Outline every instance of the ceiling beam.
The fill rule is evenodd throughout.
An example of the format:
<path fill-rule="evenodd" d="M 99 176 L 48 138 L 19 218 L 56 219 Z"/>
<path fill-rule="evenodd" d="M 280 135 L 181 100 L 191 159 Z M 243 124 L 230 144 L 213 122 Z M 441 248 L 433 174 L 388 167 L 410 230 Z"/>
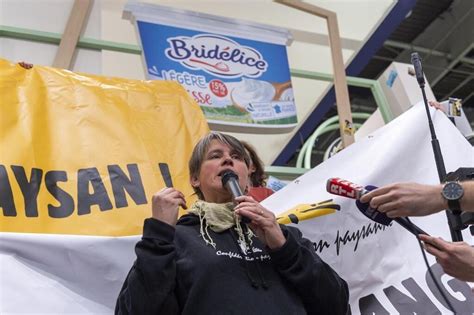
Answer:
<path fill-rule="evenodd" d="M 474 48 L 474 44 L 472 44 L 468 46 L 461 52 L 460 52 L 459 56 L 452 61 L 445 69 L 438 73 L 437 72 L 437 76 L 433 79 L 429 80 L 431 87 L 437 86 L 435 85 L 442 80 L 444 76 L 450 72 L 460 61 L 462 59 L 463 59 L 466 54 Z"/>
<path fill-rule="evenodd" d="M 435 56 L 443 57 L 449 59 L 453 59 L 453 58 L 449 53 L 431 49 L 420 46 L 415 45 L 392 40 L 388 40 L 384 42 L 384 47 L 391 47 L 403 49 L 413 51 L 415 51 L 428 54 Z"/>
<path fill-rule="evenodd" d="M 461 61 L 468 63 L 473 62 L 466 55 L 471 49 L 474 36 L 474 9 L 473 0 L 455 0 L 449 9 L 444 12 L 435 20 L 409 45 L 405 49 L 396 59 L 396 61 L 405 62 L 409 62 L 411 53 L 417 48 L 422 48 L 418 51 L 423 59 L 424 72 L 432 88 Z M 398 45 L 398 43 L 389 42 L 388 45 Z"/>
<path fill-rule="evenodd" d="M 449 92 L 444 95 L 439 99 L 443 100 L 447 99 L 447 98 L 455 96 L 455 93 L 459 90 L 471 80 L 474 79 L 474 74 L 471 74 L 471 75 L 467 77 L 459 84 L 453 89 Z"/>

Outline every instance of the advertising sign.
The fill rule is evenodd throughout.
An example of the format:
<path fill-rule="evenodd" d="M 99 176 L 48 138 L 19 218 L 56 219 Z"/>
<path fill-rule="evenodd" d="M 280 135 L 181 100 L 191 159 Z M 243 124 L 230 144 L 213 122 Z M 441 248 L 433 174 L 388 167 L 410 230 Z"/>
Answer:
<path fill-rule="evenodd" d="M 287 56 L 286 45 L 289 40 L 288 31 L 262 25 L 239 21 L 160 6 L 145 4 L 129 3 L 125 8 L 125 14 L 132 12 L 142 45 L 148 79 L 170 80 L 179 82 L 200 106 L 212 128 L 229 131 L 270 133 L 290 131 L 297 123 L 295 102 Z"/>

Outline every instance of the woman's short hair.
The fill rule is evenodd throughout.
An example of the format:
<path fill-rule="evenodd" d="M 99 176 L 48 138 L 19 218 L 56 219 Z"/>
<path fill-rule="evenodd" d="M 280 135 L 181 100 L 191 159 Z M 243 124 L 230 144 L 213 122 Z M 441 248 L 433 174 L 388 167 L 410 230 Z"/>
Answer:
<path fill-rule="evenodd" d="M 255 170 L 250 176 L 251 185 L 254 187 L 264 187 L 266 186 L 266 182 L 267 176 L 266 176 L 264 168 L 263 163 L 257 154 L 253 146 L 252 146 L 248 143 L 244 141 L 241 141 L 241 142 L 250 156 L 251 161 L 253 165 L 255 168 Z"/>
<path fill-rule="evenodd" d="M 210 132 L 205 136 L 201 138 L 194 148 L 191 157 L 189 161 L 189 173 L 191 178 L 197 178 L 199 175 L 203 161 L 212 141 L 216 140 L 222 143 L 235 150 L 236 153 L 242 156 L 248 168 L 250 164 L 250 158 L 247 153 L 245 148 L 241 142 L 237 139 L 235 137 L 218 132 Z M 205 199 L 199 187 L 193 187 L 194 191 L 198 195 L 199 199 Z"/>

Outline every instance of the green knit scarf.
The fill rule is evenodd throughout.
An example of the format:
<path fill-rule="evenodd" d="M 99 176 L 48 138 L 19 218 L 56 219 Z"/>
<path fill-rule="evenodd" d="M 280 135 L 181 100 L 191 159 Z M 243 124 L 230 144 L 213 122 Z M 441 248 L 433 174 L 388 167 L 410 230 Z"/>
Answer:
<path fill-rule="evenodd" d="M 199 200 L 192 205 L 188 212 L 199 216 L 200 222 L 200 234 L 207 245 L 210 245 L 216 248 L 216 244 L 209 234 L 208 228 L 217 233 L 225 231 L 233 227 L 237 233 L 239 244 L 246 244 L 244 234 L 239 217 L 234 214 L 234 203 L 226 203 L 222 204 L 206 202 L 202 200 Z M 251 241 L 254 234 L 249 228 L 247 233 L 249 241 Z"/>

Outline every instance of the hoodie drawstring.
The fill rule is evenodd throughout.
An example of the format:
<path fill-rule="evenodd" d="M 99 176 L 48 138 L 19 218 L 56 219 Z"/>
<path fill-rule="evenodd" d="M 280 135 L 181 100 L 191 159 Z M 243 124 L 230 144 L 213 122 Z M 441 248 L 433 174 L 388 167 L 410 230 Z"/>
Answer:
<path fill-rule="evenodd" d="M 248 228 L 247 225 L 244 224 L 243 226 L 245 242 L 251 245 L 249 245 L 251 256 L 254 260 L 256 263 L 257 272 L 260 279 L 261 285 L 263 289 L 267 290 L 268 288 L 268 286 L 262 273 L 260 264 L 255 255 L 255 251 L 254 253 L 250 240 L 248 238 L 248 233 L 246 233 Z"/>
<path fill-rule="evenodd" d="M 232 231 L 230 233 L 239 251 L 243 256 L 243 260 L 244 260 L 246 274 L 251 284 L 251 286 L 257 289 L 258 289 L 259 285 L 258 284 L 252 276 L 247 259 L 246 260 L 246 255 L 243 251 L 241 247 L 240 247 L 237 239 Z M 246 243 L 246 239 L 245 237 L 245 241 Z"/>

